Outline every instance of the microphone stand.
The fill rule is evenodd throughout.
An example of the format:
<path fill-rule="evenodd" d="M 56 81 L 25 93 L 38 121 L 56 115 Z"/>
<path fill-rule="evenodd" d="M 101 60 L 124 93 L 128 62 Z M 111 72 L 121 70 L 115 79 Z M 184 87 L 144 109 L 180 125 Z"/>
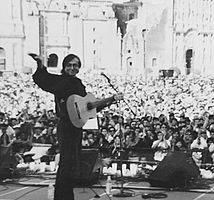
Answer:
<path fill-rule="evenodd" d="M 123 122 L 119 122 L 119 134 L 120 144 L 118 152 L 119 150 L 119 160 L 118 164 L 120 165 L 121 179 L 121 185 L 120 192 L 112 195 L 115 197 L 129 197 L 133 196 L 133 194 L 128 192 L 124 192 L 124 188 L 123 186 L 124 182 L 124 178 L 122 170 L 123 159 L 122 156 L 123 149 L 122 148 L 122 131 L 121 127 L 122 125 L 121 123 Z M 118 93 L 118 91 L 113 85 L 110 80 L 108 76 L 107 76 L 103 73 L 100 74 L 103 75 L 107 80 L 110 86 Z M 125 100 L 124 101 L 134 115 L 135 117 L 136 115 Z M 121 109 L 119 105 L 118 106 L 120 110 L 121 113 Z"/>
<path fill-rule="evenodd" d="M 120 142 L 120 146 L 118 152 L 119 150 L 119 160 L 118 164 L 120 165 L 120 170 L 121 178 L 120 182 L 121 180 L 121 185 L 120 192 L 113 194 L 114 197 L 129 197 L 133 196 L 133 194 L 129 192 L 124 192 L 124 179 L 122 166 L 123 162 L 122 153 L 123 152 L 122 145 L 122 133 L 121 124 L 119 124 L 119 134 Z"/>
<path fill-rule="evenodd" d="M 103 75 L 107 80 L 110 86 L 118 93 L 120 92 L 116 89 L 118 88 L 115 88 L 113 84 L 111 82 L 109 77 L 103 73 L 100 74 Z M 131 108 L 129 104 L 123 99 L 124 102 L 130 110 L 135 117 L 136 115 L 136 114 Z"/>

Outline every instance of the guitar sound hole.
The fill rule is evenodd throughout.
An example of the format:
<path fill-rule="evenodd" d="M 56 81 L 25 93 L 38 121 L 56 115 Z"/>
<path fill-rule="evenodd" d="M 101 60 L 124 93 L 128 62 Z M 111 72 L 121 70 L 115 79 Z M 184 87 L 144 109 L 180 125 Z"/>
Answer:
<path fill-rule="evenodd" d="M 93 108 L 92 103 L 90 102 L 88 103 L 87 104 L 87 108 L 88 110 L 92 110 Z"/>

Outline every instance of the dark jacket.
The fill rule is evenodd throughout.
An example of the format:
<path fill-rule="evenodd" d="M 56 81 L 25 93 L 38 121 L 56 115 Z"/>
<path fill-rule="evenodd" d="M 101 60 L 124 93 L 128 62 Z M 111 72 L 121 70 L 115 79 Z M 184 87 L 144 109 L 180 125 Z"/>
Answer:
<path fill-rule="evenodd" d="M 76 94 L 81 96 L 85 96 L 86 94 L 85 86 L 84 86 L 79 78 L 64 74 L 61 75 L 51 74 L 47 72 L 46 68 L 40 69 L 38 68 L 33 75 L 33 79 L 36 84 L 43 90 L 54 94 L 55 98 L 57 116 L 59 117 L 59 120 L 57 128 L 57 133 L 58 139 L 60 143 L 60 161 L 58 173 L 58 177 L 62 180 L 69 177 L 74 178 L 78 175 L 80 167 L 81 146 L 82 134 L 82 129 L 74 126 L 69 119 L 68 114 L 66 108 L 66 101 L 69 96 L 73 94 Z"/>

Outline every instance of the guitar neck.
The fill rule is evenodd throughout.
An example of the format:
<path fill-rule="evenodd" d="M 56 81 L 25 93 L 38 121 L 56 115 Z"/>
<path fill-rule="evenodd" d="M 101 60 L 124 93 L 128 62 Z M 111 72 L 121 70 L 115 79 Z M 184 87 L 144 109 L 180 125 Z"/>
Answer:
<path fill-rule="evenodd" d="M 111 96 L 111 97 L 103 99 L 98 101 L 92 102 L 89 103 L 88 108 L 89 110 L 100 107 L 101 106 L 107 106 L 110 104 L 107 104 L 113 102 L 114 98 L 114 96 Z"/>

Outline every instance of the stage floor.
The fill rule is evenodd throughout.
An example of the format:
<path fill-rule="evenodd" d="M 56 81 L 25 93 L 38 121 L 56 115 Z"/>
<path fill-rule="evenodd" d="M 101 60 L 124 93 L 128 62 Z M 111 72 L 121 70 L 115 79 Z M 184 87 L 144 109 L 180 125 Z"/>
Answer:
<path fill-rule="evenodd" d="M 105 192 L 105 182 L 101 180 L 98 184 L 94 184 L 91 188 L 75 188 L 75 200 L 94 200 L 98 199 L 103 200 L 110 200 L 108 199 L 116 200 L 120 199 L 135 200 L 146 199 L 141 196 L 147 193 L 151 194 L 152 193 L 156 195 L 157 193 L 166 194 L 166 197 L 162 199 L 171 200 L 209 200 L 214 199 L 214 182 L 213 180 L 209 182 L 209 188 L 207 189 L 200 188 L 187 190 L 185 191 L 172 190 L 164 188 L 150 187 L 150 183 L 143 181 L 134 182 L 136 181 L 129 181 L 123 184 L 124 192 L 128 192 L 133 195 L 130 197 L 115 197 L 114 194 L 121 194 L 121 183 L 115 182 L 112 190 L 113 196 L 107 196 Z M 8 180 L 4 182 L 0 185 L 0 200 L 48 200 L 47 194 L 48 188 L 49 183 L 56 181 L 53 177 L 25 177 L 18 180 Z M 156 199 L 160 199 L 160 198 L 154 198 Z M 149 198 L 150 199 L 155 199 L 153 198 Z"/>

